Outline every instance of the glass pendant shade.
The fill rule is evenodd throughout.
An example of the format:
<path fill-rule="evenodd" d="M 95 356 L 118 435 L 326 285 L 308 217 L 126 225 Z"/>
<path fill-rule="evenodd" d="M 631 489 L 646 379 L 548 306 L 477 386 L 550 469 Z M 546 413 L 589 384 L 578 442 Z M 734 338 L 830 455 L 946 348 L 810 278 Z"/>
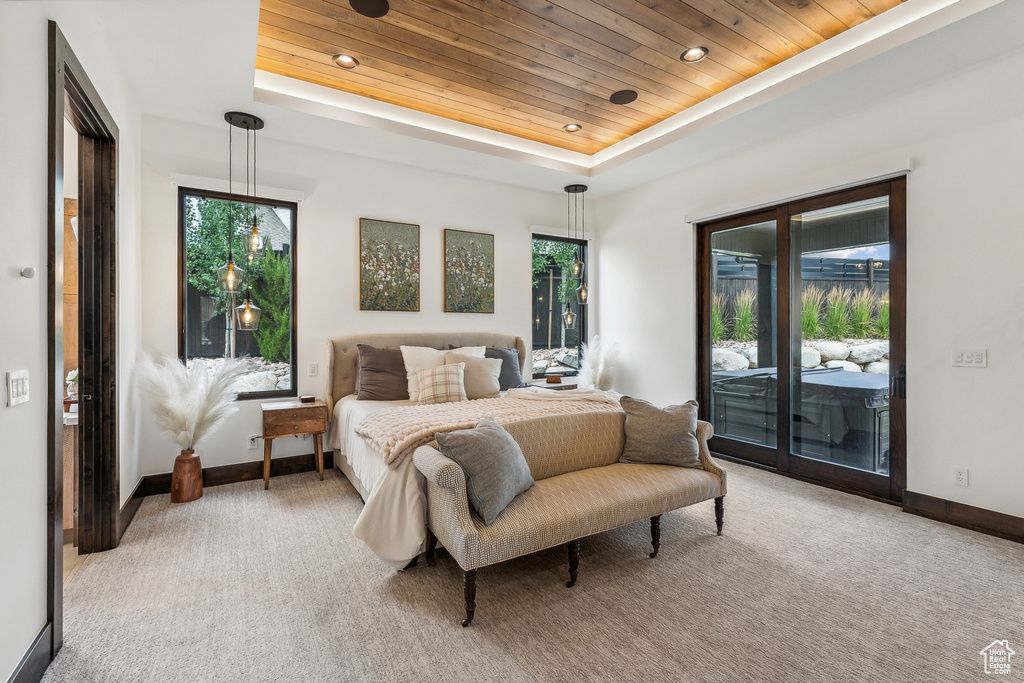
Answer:
<path fill-rule="evenodd" d="M 566 327 L 569 328 L 573 328 L 576 321 L 576 316 L 573 312 L 569 304 L 567 303 L 562 317 Z"/>
<path fill-rule="evenodd" d="M 585 264 L 577 256 L 574 260 L 571 269 L 572 277 L 578 279 L 582 277 L 585 268 Z"/>
<path fill-rule="evenodd" d="M 258 224 L 255 212 L 254 214 L 252 228 L 250 234 L 246 240 L 246 250 L 249 257 L 249 262 L 252 263 L 252 257 L 259 257 L 264 255 L 267 247 L 267 240 L 258 233 Z"/>
<path fill-rule="evenodd" d="M 258 329 L 261 315 L 261 309 L 254 303 L 251 295 L 251 291 L 247 291 L 246 296 L 242 304 L 235 308 L 236 322 L 237 329 L 254 331 Z"/>
<path fill-rule="evenodd" d="M 581 282 L 580 287 L 576 291 L 579 304 L 587 304 L 588 294 L 588 290 L 586 284 L 583 282 Z"/>
<path fill-rule="evenodd" d="M 242 282 L 244 275 L 244 271 L 235 265 L 231 256 L 229 256 L 227 263 L 217 270 L 218 278 L 218 283 L 222 291 L 229 293 L 239 293 L 242 289 Z"/>

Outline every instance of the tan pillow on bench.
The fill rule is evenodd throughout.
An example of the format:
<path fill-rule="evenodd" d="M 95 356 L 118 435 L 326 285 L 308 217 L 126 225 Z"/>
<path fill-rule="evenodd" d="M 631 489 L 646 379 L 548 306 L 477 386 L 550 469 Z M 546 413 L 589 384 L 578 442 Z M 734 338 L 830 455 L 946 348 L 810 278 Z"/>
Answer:
<path fill-rule="evenodd" d="M 661 409 L 643 400 L 622 396 L 619 403 L 626 413 L 624 429 L 625 443 L 619 462 L 633 463 L 662 464 L 695 468 L 701 467 L 699 456 L 699 446 L 696 436 L 698 404 L 692 400 L 682 405 L 674 405 Z"/>

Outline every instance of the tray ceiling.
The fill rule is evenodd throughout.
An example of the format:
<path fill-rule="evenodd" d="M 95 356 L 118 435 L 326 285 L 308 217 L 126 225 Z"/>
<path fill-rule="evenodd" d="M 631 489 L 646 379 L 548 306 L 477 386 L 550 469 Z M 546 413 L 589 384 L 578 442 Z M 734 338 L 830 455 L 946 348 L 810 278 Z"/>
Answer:
<path fill-rule="evenodd" d="M 390 0 L 390 10 L 382 18 L 369 18 L 354 11 L 347 0 L 261 0 L 256 65 L 259 69 L 584 154 L 595 153 L 899 4 L 901 0 L 479 0 L 464 3 L 453 0 Z M 692 65 L 680 60 L 681 53 L 693 47 L 706 47 L 708 56 Z M 627 105 L 612 104 L 608 98 L 620 90 L 634 90 L 639 97 Z M 343 70 L 333 59 L 340 53 L 357 59 L 357 67 Z M 570 122 L 583 126 L 577 133 L 562 130 Z"/>

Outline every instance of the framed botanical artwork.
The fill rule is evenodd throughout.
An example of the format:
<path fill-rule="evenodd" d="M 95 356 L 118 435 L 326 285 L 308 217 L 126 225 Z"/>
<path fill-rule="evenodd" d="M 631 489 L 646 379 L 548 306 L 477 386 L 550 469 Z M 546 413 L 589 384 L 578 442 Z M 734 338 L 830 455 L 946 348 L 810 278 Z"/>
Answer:
<path fill-rule="evenodd" d="M 445 312 L 494 313 L 494 235 L 488 234 L 446 229 L 444 233 L 445 287 Z"/>
<path fill-rule="evenodd" d="M 408 224 L 362 218 L 360 222 L 360 310 L 381 311 L 420 311 L 420 266 L 419 225 Z"/>

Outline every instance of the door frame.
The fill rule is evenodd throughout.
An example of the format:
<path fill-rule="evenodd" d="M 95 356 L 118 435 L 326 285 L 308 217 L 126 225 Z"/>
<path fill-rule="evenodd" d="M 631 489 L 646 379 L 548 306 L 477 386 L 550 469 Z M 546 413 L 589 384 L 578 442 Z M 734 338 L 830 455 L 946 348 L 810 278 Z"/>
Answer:
<path fill-rule="evenodd" d="M 890 390 L 890 469 L 887 486 L 882 484 L 876 475 L 793 454 L 790 447 L 791 380 L 791 361 L 799 352 L 799 338 L 792 334 L 792 311 L 800 278 L 790 262 L 790 217 L 807 211 L 884 195 L 889 197 L 890 278 L 889 283 L 890 327 L 890 365 L 894 368 L 906 367 L 906 175 L 786 202 L 768 208 L 697 224 L 697 385 L 701 420 L 710 421 L 711 373 L 711 235 L 716 232 L 774 219 L 776 224 L 777 274 L 777 400 L 777 440 L 774 448 L 714 436 L 708 446 L 718 455 L 769 468 L 785 475 L 857 494 L 902 503 L 906 485 L 906 423 L 905 396 Z"/>
<path fill-rule="evenodd" d="M 117 547 L 120 509 L 117 385 L 117 126 L 55 21 L 48 21 L 48 261 L 47 284 L 48 305 L 47 462 L 47 626 L 51 629 L 49 660 L 56 656 L 63 643 L 63 419 L 63 252 L 64 122 L 66 117 L 80 134 L 79 155 L 79 261 L 80 323 L 79 366 L 80 424 L 78 525 L 79 552 L 88 553 Z"/>

